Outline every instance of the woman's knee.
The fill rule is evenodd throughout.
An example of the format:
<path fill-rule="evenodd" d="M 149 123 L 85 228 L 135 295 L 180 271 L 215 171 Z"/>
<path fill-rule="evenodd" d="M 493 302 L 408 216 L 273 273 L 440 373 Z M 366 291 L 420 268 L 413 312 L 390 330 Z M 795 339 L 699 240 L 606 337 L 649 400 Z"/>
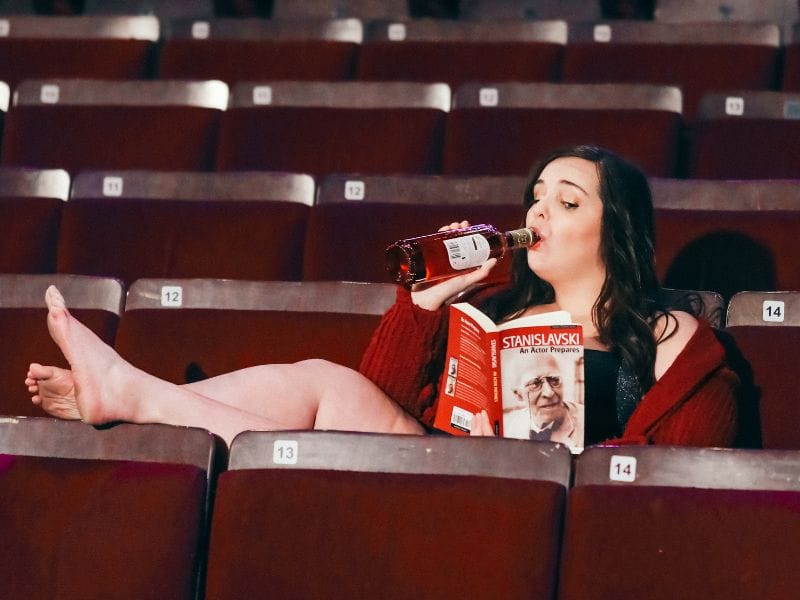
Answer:
<path fill-rule="evenodd" d="M 317 373 L 321 375 L 326 375 L 347 373 L 349 371 L 355 373 L 352 369 L 326 359 L 316 358 L 312 358 L 299 361 L 293 364 L 304 372 L 312 374 Z"/>

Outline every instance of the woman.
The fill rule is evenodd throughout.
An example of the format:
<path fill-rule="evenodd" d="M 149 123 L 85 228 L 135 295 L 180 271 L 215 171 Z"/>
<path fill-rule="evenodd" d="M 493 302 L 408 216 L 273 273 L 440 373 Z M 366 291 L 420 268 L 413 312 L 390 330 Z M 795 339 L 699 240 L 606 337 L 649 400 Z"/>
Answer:
<path fill-rule="evenodd" d="M 568 311 L 583 328 L 586 348 L 587 445 L 611 438 L 624 442 L 727 446 L 733 441 L 737 425 L 736 396 L 739 380 L 725 363 L 724 352 L 709 326 L 687 313 L 663 309 L 656 300 L 659 290 L 654 270 L 653 211 L 647 180 L 639 170 L 605 149 L 581 146 L 551 155 L 540 164 L 525 192 L 526 225 L 538 228 L 543 240 L 531 249 L 515 254 L 511 285 L 483 299 L 479 306 L 496 321 L 558 309 Z M 26 382 L 35 402 L 51 414 L 95 424 L 119 420 L 141 423 L 154 422 L 209 428 L 230 442 L 238 432 L 249 429 L 333 429 L 399 433 L 424 433 L 433 420 L 437 387 L 442 368 L 447 301 L 485 279 L 496 262 L 493 258 L 477 270 L 413 292 L 399 289 L 397 302 L 384 317 L 365 354 L 359 372 L 320 360 L 254 367 L 183 386 L 167 383 L 132 367 L 70 315 L 55 287 L 47 291 L 49 331 L 71 365 L 71 371 L 32 364 Z M 473 420 L 473 435 L 492 434 L 485 413 Z M 456 222 L 442 229 L 466 226 Z"/>

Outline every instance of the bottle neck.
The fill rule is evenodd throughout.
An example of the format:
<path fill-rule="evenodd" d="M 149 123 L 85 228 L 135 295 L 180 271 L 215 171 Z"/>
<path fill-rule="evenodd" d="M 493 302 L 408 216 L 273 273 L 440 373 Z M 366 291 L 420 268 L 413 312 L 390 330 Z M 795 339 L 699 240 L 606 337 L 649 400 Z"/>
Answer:
<path fill-rule="evenodd" d="M 506 239 L 507 245 L 509 249 L 527 247 L 534 245 L 540 238 L 535 229 L 531 228 L 523 228 L 509 231 L 504 234 Z"/>

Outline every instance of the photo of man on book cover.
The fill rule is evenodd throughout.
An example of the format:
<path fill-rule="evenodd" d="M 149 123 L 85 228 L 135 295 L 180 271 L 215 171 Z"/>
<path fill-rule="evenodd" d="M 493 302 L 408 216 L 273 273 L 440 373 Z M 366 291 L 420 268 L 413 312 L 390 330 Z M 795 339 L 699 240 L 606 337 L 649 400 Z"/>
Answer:
<path fill-rule="evenodd" d="M 573 452 L 582 450 L 584 442 L 583 361 L 582 352 L 559 355 L 551 353 L 522 353 L 517 351 L 503 357 L 502 383 L 503 389 L 503 428 L 505 437 L 557 442 L 567 445 Z"/>

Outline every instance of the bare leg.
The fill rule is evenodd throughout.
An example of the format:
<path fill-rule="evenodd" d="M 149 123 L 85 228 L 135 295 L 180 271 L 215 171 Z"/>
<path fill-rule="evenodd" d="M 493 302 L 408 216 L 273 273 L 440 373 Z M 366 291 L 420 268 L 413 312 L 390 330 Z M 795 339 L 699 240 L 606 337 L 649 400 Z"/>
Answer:
<path fill-rule="evenodd" d="M 229 441 L 242 430 L 306 429 L 315 428 L 407 433 L 422 433 L 422 427 L 363 376 L 351 370 L 323 361 L 305 361 L 291 365 L 271 365 L 242 370 L 190 386 L 178 386 L 154 377 L 132 366 L 69 314 L 58 290 L 51 286 L 46 293 L 49 331 L 71 365 L 77 411 L 84 421 L 95 424 L 118 420 L 140 423 L 156 422 L 207 428 Z M 42 397 L 45 383 L 37 382 L 38 395 Z M 212 399 L 211 394 L 221 395 L 222 400 Z"/>

